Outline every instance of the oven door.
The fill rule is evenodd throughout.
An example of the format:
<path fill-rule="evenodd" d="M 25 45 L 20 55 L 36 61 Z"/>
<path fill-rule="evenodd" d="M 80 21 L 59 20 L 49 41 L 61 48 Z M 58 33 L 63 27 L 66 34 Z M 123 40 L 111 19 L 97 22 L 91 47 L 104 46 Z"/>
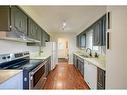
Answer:
<path fill-rule="evenodd" d="M 46 75 L 45 75 L 45 64 L 44 63 L 39 65 L 38 67 L 37 67 L 29 73 L 29 87 L 30 89 L 42 89 L 43 88 L 46 80 Z M 46 62 L 45 62 L 46 63 Z"/>

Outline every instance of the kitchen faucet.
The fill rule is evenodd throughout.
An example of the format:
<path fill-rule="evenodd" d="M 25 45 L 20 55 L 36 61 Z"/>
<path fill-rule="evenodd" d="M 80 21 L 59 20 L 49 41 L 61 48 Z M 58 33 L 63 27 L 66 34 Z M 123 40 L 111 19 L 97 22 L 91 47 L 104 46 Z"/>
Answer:
<path fill-rule="evenodd" d="M 86 51 L 86 53 L 89 49 L 90 53 L 89 55 L 92 56 L 92 52 L 90 51 L 93 51 L 89 48 L 87 48 Z"/>

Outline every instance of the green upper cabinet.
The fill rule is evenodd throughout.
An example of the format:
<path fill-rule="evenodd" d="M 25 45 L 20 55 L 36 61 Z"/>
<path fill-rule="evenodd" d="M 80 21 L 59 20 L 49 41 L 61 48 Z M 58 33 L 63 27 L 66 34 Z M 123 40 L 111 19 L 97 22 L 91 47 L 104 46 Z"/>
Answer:
<path fill-rule="evenodd" d="M 18 7 L 14 6 L 12 6 L 11 9 L 11 29 L 12 31 L 16 31 L 21 32 L 27 35 L 27 16 L 23 11 L 22 13 L 22 9 L 21 11 Z"/>
<path fill-rule="evenodd" d="M 45 42 L 49 42 L 50 40 L 50 35 L 46 32 L 31 18 L 17 6 L 0 6 L 0 31 L 5 31 L 5 32 L 7 31 L 14 32 L 13 35 L 15 35 L 19 37 L 24 35 L 34 40 L 36 40 L 41 41 L 41 45 L 44 46 L 45 46 Z M 19 33 L 18 35 L 16 34 Z"/>
<path fill-rule="evenodd" d="M 42 28 L 41 33 L 41 46 L 45 46 L 44 34 L 44 30 Z"/>
<path fill-rule="evenodd" d="M 50 36 L 47 32 L 45 36 L 47 36 L 45 38 L 45 42 L 49 42 L 50 40 Z"/>
<path fill-rule="evenodd" d="M 40 41 L 41 41 L 41 35 L 42 29 L 38 26 L 37 34 L 37 38 L 36 39 Z"/>
<path fill-rule="evenodd" d="M 20 9 L 18 8 L 20 7 L 14 6 L 0 6 L 0 30 L 3 31 L 14 31 L 21 32 L 25 34 L 27 34 L 27 15 L 25 15 L 25 13 Z"/>
<path fill-rule="evenodd" d="M 86 46 L 86 39 L 87 41 L 89 40 L 85 38 L 88 38 L 86 37 L 86 35 L 87 37 L 86 32 L 89 32 L 91 29 L 93 31 L 92 36 L 93 34 L 92 38 L 92 42 L 91 42 L 93 46 L 105 46 L 106 44 L 106 15 L 103 16 L 98 20 L 90 26 L 85 30 L 78 35 L 77 36 L 76 41 L 77 47 L 81 48 L 85 48 Z"/>
<path fill-rule="evenodd" d="M 11 23 L 10 13 L 11 15 L 10 6 L 0 6 L 0 31 L 10 31 L 10 24 L 11 26 L 10 22 Z"/>
<path fill-rule="evenodd" d="M 76 43 L 77 47 L 81 48 L 80 47 L 80 33 L 76 38 Z"/>
<path fill-rule="evenodd" d="M 102 43 L 102 21 L 100 19 L 93 27 L 93 46 L 100 46 Z"/>
<path fill-rule="evenodd" d="M 42 41 L 41 39 L 42 43 L 41 41 L 43 47 L 44 45 L 45 47 L 45 42 L 49 42 L 50 40 L 50 35 L 46 32 L 43 30 L 42 35 L 42 39 L 41 37 Z"/>
<path fill-rule="evenodd" d="M 37 37 L 38 27 L 36 23 L 30 18 L 28 20 L 28 37 L 32 38 L 33 39 L 39 39 Z"/>
<path fill-rule="evenodd" d="M 82 32 L 81 36 L 80 34 L 80 46 L 81 48 L 85 48 L 86 46 L 86 36 L 85 32 Z"/>
<path fill-rule="evenodd" d="M 49 42 L 50 40 L 50 35 L 42 29 L 41 30 L 41 46 L 45 46 L 46 45 L 45 42 Z"/>
<path fill-rule="evenodd" d="M 105 46 L 106 44 L 106 15 L 103 16 L 103 17 L 96 22 L 93 26 L 93 46 Z"/>
<path fill-rule="evenodd" d="M 103 44 L 102 45 L 106 46 L 106 15 L 104 15 L 102 19 L 102 24 L 103 30 L 102 28 L 103 32 Z"/>
<path fill-rule="evenodd" d="M 85 48 L 86 46 L 86 36 L 85 31 L 81 33 L 77 36 L 76 41 L 77 47 L 81 48 Z"/>

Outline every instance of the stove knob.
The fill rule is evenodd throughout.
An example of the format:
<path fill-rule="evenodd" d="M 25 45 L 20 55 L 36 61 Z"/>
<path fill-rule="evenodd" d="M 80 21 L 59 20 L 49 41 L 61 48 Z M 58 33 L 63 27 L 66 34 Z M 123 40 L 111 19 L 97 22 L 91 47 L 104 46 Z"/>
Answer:
<path fill-rule="evenodd" d="M 1 58 L 5 60 L 7 58 L 5 56 Z"/>
<path fill-rule="evenodd" d="M 7 56 L 8 60 L 10 57 L 11 56 Z"/>
<path fill-rule="evenodd" d="M 26 76 L 24 79 L 25 83 L 27 80 Z"/>

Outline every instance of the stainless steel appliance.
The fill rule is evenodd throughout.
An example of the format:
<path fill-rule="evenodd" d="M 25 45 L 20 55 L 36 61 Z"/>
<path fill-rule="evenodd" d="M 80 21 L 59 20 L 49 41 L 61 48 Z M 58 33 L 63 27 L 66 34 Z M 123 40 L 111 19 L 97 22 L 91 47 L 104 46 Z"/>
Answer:
<path fill-rule="evenodd" d="M 42 60 L 38 59 L 40 60 L 34 59 L 30 59 L 29 54 L 29 52 L 19 52 L 21 53 L 8 54 L 4 54 L 0 55 L 0 68 L 1 70 L 14 69 L 19 70 L 23 70 L 23 89 L 39 89 L 43 88 L 46 78 L 45 72 L 46 70 L 45 66 L 46 64 L 46 60 Z"/>

